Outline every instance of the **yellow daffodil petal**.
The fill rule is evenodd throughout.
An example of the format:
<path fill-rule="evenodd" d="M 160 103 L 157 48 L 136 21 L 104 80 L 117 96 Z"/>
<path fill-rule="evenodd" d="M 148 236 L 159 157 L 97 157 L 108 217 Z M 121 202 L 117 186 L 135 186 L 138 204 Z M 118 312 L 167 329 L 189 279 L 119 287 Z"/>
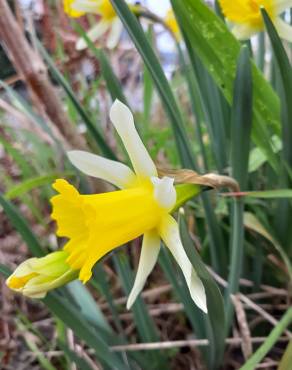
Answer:
<path fill-rule="evenodd" d="M 98 8 L 99 14 L 101 14 L 104 19 L 109 20 L 113 20 L 117 15 L 115 10 L 110 1 L 111 0 L 102 0 L 99 5 Z"/>
<path fill-rule="evenodd" d="M 96 41 L 106 33 L 110 27 L 111 26 L 109 22 L 102 20 L 100 20 L 96 25 L 89 30 L 86 34 L 91 41 L 94 42 Z M 83 50 L 87 48 L 87 44 L 85 39 L 80 37 L 77 41 L 76 46 L 76 50 L 80 50 L 79 51 Z"/>
<path fill-rule="evenodd" d="M 18 290 L 25 286 L 28 281 L 34 277 L 38 275 L 34 273 L 29 273 L 29 274 L 22 276 L 13 276 L 9 277 L 7 281 L 7 286 L 8 284 L 9 288 L 17 291 Z"/>
<path fill-rule="evenodd" d="M 129 189 L 93 195 L 80 195 L 74 187 L 69 184 L 64 180 L 57 180 L 54 185 L 55 190 L 59 191 L 59 195 L 54 196 L 51 200 L 53 207 L 52 218 L 56 220 L 58 225 L 57 234 L 70 239 L 63 249 L 69 253 L 69 257 L 66 261 L 73 269 L 80 269 L 79 279 L 85 282 L 91 277 L 91 272 L 92 268 L 97 261 L 114 249 L 127 242 L 136 238 L 144 233 L 157 227 L 168 210 L 158 202 L 154 195 L 154 187 L 150 180 L 146 181 L 138 186 Z"/>
<path fill-rule="evenodd" d="M 180 267 L 183 273 L 192 298 L 195 303 L 203 312 L 207 313 L 207 309 L 206 296 L 204 285 L 193 268 L 191 263 L 188 258 L 185 252 L 180 238 L 179 229 L 177 223 L 172 216 L 166 215 L 163 220 L 160 227 L 159 232 L 161 237 L 165 244 L 169 249 L 175 259 Z"/>
<path fill-rule="evenodd" d="M 74 6 L 75 0 L 63 0 L 63 4 L 65 13 L 67 14 L 71 17 L 79 17 L 85 14 L 83 11 L 79 11 L 75 9 L 74 10 Z"/>
<path fill-rule="evenodd" d="M 240 40 L 244 40 L 249 38 L 256 33 L 264 30 L 264 23 L 261 11 L 261 6 L 265 9 L 277 29 L 280 36 L 290 42 L 292 38 L 290 26 L 282 20 L 279 16 L 283 11 L 292 7 L 292 1 L 290 0 L 219 0 L 223 12 L 226 18 L 234 24 L 234 28 L 232 30 L 233 34 Z"/>
<path fill-rule="evenodd" d="M 116 46 L 119 40 L 120 36 L 122 32 L 122 24 L 117 15 L 116 12 L 111 3 L 110 0 L 64 0 L 64 9 L 67 14 L 72 17 L 83 15 L 87 13 L 91 13 L 99 15 L 101 18 L 98 23 L 87 32 L 88 38 L 93 42 L 97 41 L 100 38 L 109 30 L 109 34 L 106 43 L 108 48 L 112 49 Z M 88 46 L 84 38 L 79 38 L 76 44 L 76 49 L 80 51 L 83 50 Z"/>
<path fill-rule="evenodd" d="M 254 28 L 259 30 L 263 28 L 264 25 L 262 17 L 260 8 L 264 7 L 273 21 L 276 15 L 276 11 L 275 0 L 219 0 L 223 12 L 226 18 L 232 22 L 242 24 L 247 24 Z"/>
<path fill-rule="evenodd" d="M 153 176 L 157 176 L 157 171 L 154 163 L 151 158 L 138 134 L 134 124 L 133 116 L 131 112 L 128 107 L 118 100 L 117 99 L 111 107 L 110 116 L 111 120 L 124 144 L 130 158 L 136 174 L 142 178 L 148 178 Z"/>
<path fill-rule="evenodd" d="M 111 20 L 117 16 L 115 11 L 110 1 L 111 0 L 64 0 L 64 9 L 66 13 L 70 16 L 77 16 L 78 13 L 82 15 L 88 13 L 98 14 L 105 20 Z"/>
<path fill-rule="evenodd" d="M 173 11 L 172 9 L 169 9 L 164 20 L 165 23 L 169 29 L 170 29 L 177 40 L 180 40 L 181 36 L 180 30 Z"/>
<path fill-rule="evenodd" d="M 67 153 L 69 159 L 74 166 L 87 175 L 102 179 L 120 188 L 126 188 L 131 186 L 136 180 L 136 176 L 132 170 L 128 167 L 122 163 L 110 160 L 103 157 L 86 152 L 77 150 L 75 150 Z"/>
<path fill-rule="evenodd" d="M 130 309 L 139 294 L 143 288 L 147 279 L 147 278 L 153 269 L 155 264 L 157 260 L 160 249 L 160 238 L 156 230 L 151 230 L 144 234 L 141 252 L 139 263 L 134 285 L 128 298 L 127 303 L 127 309 Z"/>

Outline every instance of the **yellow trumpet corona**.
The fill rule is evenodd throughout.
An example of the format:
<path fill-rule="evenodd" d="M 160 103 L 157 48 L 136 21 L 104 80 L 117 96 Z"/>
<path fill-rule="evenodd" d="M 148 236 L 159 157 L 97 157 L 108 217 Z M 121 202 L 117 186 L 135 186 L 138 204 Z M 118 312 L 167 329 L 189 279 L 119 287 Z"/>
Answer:
<path fill-rule="evenodd" d="M 80 270 L 79 279 L 85 283 L 90 279 L 93 265 L 105 255 L 117 247 L 124 244 L 157 227 L 170 210 L 156 199 L 154 185 L 149 181 L 145 180 L 140 183 L 133 183 L 132 187 L 126 189 L 94 195 L 80 195 L 74 187 L 64 180 L 59 179 L 52 187 L 60 193 L 51 199 L 53 210 L 52 217 L 58 224 L 57 236 L 66 237 L 70 239 L 63 249 L 69 253 L 67 261 L 71 268 Z M 159 180 L 163 186 L 165 180 Z M 175 196 L 173 192 L 172 197 L 175 203 Z M 172 206 L 173 201 L 168 205 Z"/>
<path fill-rule="evenodd" d="M 266 10 L 274 24 L 279 34 L 282 38 L 292 42 L 292 27 L 282 20 L 280 16 L 283 11 L 292 7 L 292 0 L 219 0 L 224 16 L 234 25 L 232 30 L 234 34 L 238 39 L 243 40 L 248 39 L 255 34 L 264 30 L 264 24 L 261 13 L 261 6 Z"/>

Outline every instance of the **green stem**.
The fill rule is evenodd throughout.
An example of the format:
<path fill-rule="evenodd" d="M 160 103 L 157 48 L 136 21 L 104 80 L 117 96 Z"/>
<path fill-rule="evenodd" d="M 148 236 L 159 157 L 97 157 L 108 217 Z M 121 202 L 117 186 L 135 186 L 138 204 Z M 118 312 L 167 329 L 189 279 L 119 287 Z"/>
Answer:
<path fill-rule="evenodd" d="M 244 240 L 244 234 L 243 215 L 244 205 L 242 199 L 235 199 L 232 208 L 232 217 L 231 228 L 232 232 L 231 243 L 231 256 L 230 271 L 228 281 L 228 285 L 225 296 L 226 306 L 226 336 L 228 333 L 229 329 L 232 322 L 233 314 L 233 306 L 230 295 L 238 292 L 239 288 L 239 281 L 242 269 L 242 263 Z"/>
<path fill-rule="evenodd" d="M 191 69 L 191 66 L 187 64 L 184 54 L 179 44 L 180 43 L 176 43 L 179 57 L 181 66 L 185 74 L 190 98 L 193 115 L 196 120 L 195 126 L 196 132 L 196 137 L 198 141 L 202 158 L 203 164 L 203 168 L 199 168 L 203 172 L 209 171 L 208 170 L 207 156 L 203 139 L 202 126 L 205 121 L 203 104 L 202 103 L 202 99 L 197 80 L 195 75 Z"/>
<path fill-rule="evenodd" d="M 271 332 L 265 341 L 245 364 L 245 365 L 240 368 L 240 370 L 254 370 L 257 365 L 266 355 L 271 349 L 277 341 L 280 336 L 286 328 L 292 321 L 292 308 L 289 308 L 286 312 L 285 314 L 277 325 Z"/>

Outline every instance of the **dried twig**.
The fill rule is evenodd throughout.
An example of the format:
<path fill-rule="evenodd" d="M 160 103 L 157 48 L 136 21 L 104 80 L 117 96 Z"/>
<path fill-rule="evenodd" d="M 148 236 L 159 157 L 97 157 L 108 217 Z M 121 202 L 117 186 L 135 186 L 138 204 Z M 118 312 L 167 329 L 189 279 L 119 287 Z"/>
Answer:
<path fill-rule="evenodd" d="M 167 284 L 156 288 L 150 289 L 142 292 L 141 295 L 144 298 L 154 298 L 168 292 L 172 290 L 172 288 L 170 284 Z M 120 305 L 126 303 L 127 299 L 128 298 L 124 296 L 114 300 L 114 302 L 116 305 Z M 100 304 L 100 308 L 103 309 L 104 309 L 108 308 L 108 304 L 107 302 L 105 303 Z"/>
<path fill-rule="evenodd" d="M 242 294 L 240 294 L 240 299 L 253 309 L 253 310 L 257 312 L 273 325 L 275 326 L 280 322 L 277 320 L 271 315 L 258 305 Z M 292 336 L 292 333 L 287 329 L 286 331 L 285 329 L 285 333 L 291 340 Z"/>
<path fill-rule="evenodd" d="M 276 361 L 269 360 L 269 361 L 262 363 L 256 366 L 255 369 L 268 369 L 272 367 L 272 366 L 274 367 L 278 367 L 279 363 Z"/>
<path fill-rule="evenodd" d="M 168 313 L 168 314 L 172 313 L 176 313 L 184 310 L 184 305 L 180 303 L 168 303 L 170 304 L 156 305 L 159 307 L 152 307 L 154 308 L 148 307 L 150 316 L 155 317 L 164 314 Z M 133 314 L 130 312 L 125 312 L 127 313 L 121 313 L 118 317 L 122 320 L 129 321 L 133 320 Z M 113 320 L 113 316 L 108 316 L 109 320 Z"/>
<path fill-rule="evenodd" d="M 195 339 L 193 340 L 187 340 L 169 341 L 159 342 L 145 343 L 122 345 L 114 346 L 110 347 L 111 351 L 117 352 L 126 351 L 154 350 L 161 349 L 188 347 L 209 346 L 209 341 L 206 339 Z M 225 343 L 230 345 L 239 346 L 243 343 L 241 338 L 227 338 Z M 266 337 L 254 337 L 250 339 L 252 343 L 263 343 L 266 339 Z M 287 342 L 290 338 L 284 337 L 279 338 L 279 342 Z"/>
<path fill-rule="evenodd" d="M 238 294 L 236 295 L 232 295 L 231 298 L 234 305 L 237 318 L 238 325 L 240 330 L 240 332 L 242 339 L 242 351 L 245 358 L 246 359 L 248 359 L 252 353 L 252 348 L 251 335 L 247 321 L 245 312 L 242 303 Z"/>
<path fill-rule="evenodd" d="M 238 294 L 238 295 L 242 301 L 248 305 L 250 307 L 257 312 L 262 316 L 274 326 L 275 326 L 280 322 L 277 320 L 271 315 L 258 305 L 241 293 Z M 225 287 L 227 286 L 227 282 L 217 274 L 210 268 L 208 268 L 209 271 L 217 282 L 221 285 Z M 292 333 L 287 329 L 286 331 L 285 329 L 285 334 L 290 338 L 292 338 Z"/>

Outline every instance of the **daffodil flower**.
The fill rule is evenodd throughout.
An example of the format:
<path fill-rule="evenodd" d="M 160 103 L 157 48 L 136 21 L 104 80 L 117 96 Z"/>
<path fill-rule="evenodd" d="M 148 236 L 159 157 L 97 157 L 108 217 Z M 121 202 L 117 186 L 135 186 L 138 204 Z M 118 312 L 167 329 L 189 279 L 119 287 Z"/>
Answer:
<path fill-rule="evenodd" d="M 9 288 L 15 291 L 20 292 L 24 295 L 33 298 L 44 298 L 48 291 L 59 287 L 77 278 L 78 272 L 72 269 L 66 261 L 68 254 L 66 251 L 58 251 L 48 254 L 47 256 L 40 258 L 31 258 L 25 261 L 17 267 L 13 274 L 6 280 L 6 283 Z"/>
<path fill-rule="evenodd" d="M 201 281 L 191 264 L 185 252 L 181 241 L 177 222 L 170 214 L 176 203 L 177 196 L 173 178 L 167 177 L 159 178 L 156 167 L 143 144 L 135 128 L 133 116 L 128 108 L 119 101 L 115 101 L 110 112 L 110 118 L 122 141 L 129 155 L 134 171 L 125 165 L 87 152 L 79 151 L 70 151 L 68 156 L 73 165 L 85 174 L 108 181 L 121 190 L 92 195 L 81 195 L 74 187 L 64 180 L 58 179 L 53 186 L 59 194 L 53 197 L 51 201 L 53 206 L 52 218 L 56 220 L 58 227 L 56 235 L 70 239 L 63 248 L 69 255 L 66 261 L 72 268 L 79 271 L 79 279 L 84 283 L 90 279 L 93 267 L 97 261 L 116 248 L 138 237 L 143 235 L 142 250 L 135 282 L 127 303 L 127 308 L 131 307 L 144 285 L 157 260 L 162 239 L 174 257 L 181 268 L 193 300 L 203 311 L 207 313 L 205 290 Z"/>
<path fill-rule="evenodd" d="M 174 13 L 172 9 L 169 9 L 167 12 L 165 17 L 164 20 L 165 25 L 169 28 L 177 41 L 178 41 L 181 39 L 181 35 L 179 27 L 175 17 Z"/>
<path fill-rule="evenodd" d="M 128 108 L 119 101 L 115 101 L 110 112 L 110 118 L 128 153 L 134 170 L 123 164 L 84 151 L 70 151 L 68 156 L 73 165 L 85 174 L 105 180 L 114 185 L 118 190 L 100 194 L 82 195 L 71 185 L 63 179 L 56 180 L 52 187 L 59 193 L 51 199 L 53 208 L 52 217 L 57 223 L 57 236 L 69 238 L 62 251 L 52 253 L 42 258 L 32 258 L 22 263 L 7 280 L 7 285 L 12 289 L 34 298 L 42 298 L 49 291 L 77 278 L 86 283 L 92 275 L 92 269 L 96 262 L 119 246 L 143 235 L 141 254 L 135 281 L 127 302 L 127 308 L 131 307 L 143 287 L 157 260 L 162 239 L 181 268 L 192 298 L 200 309 L 207 313 L 205 289 L 183 248 L 177 223 L 170 213 L 178 207 L 187 194 L 198 194 L 199 187 L 190 184 L 175 188 L 173 178 L 166 176 L 159 178 L 157 170 L 135 128 L 133 116 Z"/>
<path fill-rule="evenodd" d="M 276 28 L 280 36 L 288 41 L 292 42 L 292 27 L 279 17 L 283 11 L 292 7 L 292 0 L 219 0 L 219 1 L 223 12 L 225 16 L 234 26 L 232 30 L 233 34 L 240 40 L 245 40 L 257 33 L 264 30 L 264 21 L 263 21 L 260 9 L 261 7 L 265 8 Z"/>
<path fill-rule="evenodd" d="M 88 31 L 87 35 L 93 43 L 108 32 L 109 33 L 106 40 L 106 45 L 110 50 L 116 47 L 120 38 L 123 28 L 122 22 L 120 20 L 111 4 L 110 0 L 64 0 L 64 11 L 71 17 L 79 17 L 87 13 L 91 13 L 95 14 L 100 15 L 101 18 L 99 22 Z M 82 37 L 77 41 L 76 48 L 78 50 L 84 50 L 87 46 L 86 42 Z"/>

